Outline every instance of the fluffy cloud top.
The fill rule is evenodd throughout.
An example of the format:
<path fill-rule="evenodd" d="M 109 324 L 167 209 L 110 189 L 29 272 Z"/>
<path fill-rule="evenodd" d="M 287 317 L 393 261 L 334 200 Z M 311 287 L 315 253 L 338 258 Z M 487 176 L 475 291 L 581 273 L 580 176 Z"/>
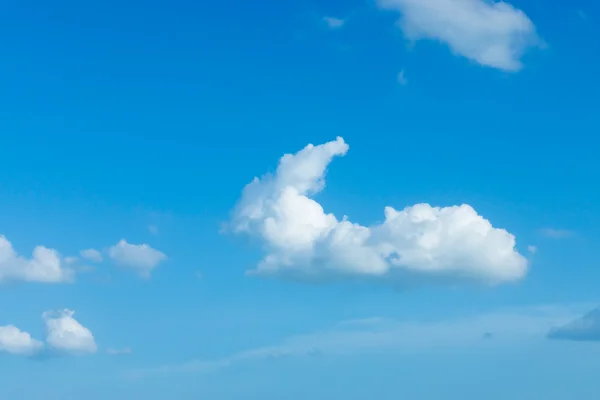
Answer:
<path fill-rule="evenodd" d="M 468 281 L 489 284 L 496 284 L 521 279 L 526 273 L 528 261 L 515 250 L 515 237 L 503 229 L 495 228 L 469 205 L 462 205 L 442 208 L 419 204 L 399 210 L 387 206 L 384 211 L 385 219 L 383 223 L 368 227 L 353 223 L 345 216 L 340 221 L 332 214 L 325 212 L 322 206 L 311 197 L 325 187 L 324 177 L 327 167 L 334 157 L 345 155 L 349 147 L 339 136 L 336 140 L 317 146 L 309 145 L 297 153 L 283 155 L 274 174 L 256 178 L 244 188 L 242 197 L 234 212 L 233 224 L 236 231 L 254 234 L 263 239 L 267 254 L 253 273 L 307 279 L 324 279 L 346 277 L 364 277 L 403 283 L 430 280 Z"/>
<path fill-rule="evenodd" d="M 98 250 L 94 249 L 88 249 L 80 251 L 80 253 L 81 257 L 85 259 L 94 262 L 98 262 L 96 263 L 102 262 L 103 258 L 101 253 Z"/>
<path fill-rule="evenodd" d="M 127 243 L 127 241 L 123 239 L 109 249 L 109 255 L 114 261 L 123 266 L 136 269 L 140 275 L 148 277 L 153 269 L 157 267 L 162 261 L 166 260 L 167 256 L 163 253 L 151 247 L 147 244 L 136 245 Z"/>
<path fill-rule="evenodd" d="M 549 339 L 579 341 L 600 341 L 600 308 L 596 308 L 582 317 L 565 325 L 551 329 L 547 336 Z"/>
<path fill-rule="evenodd" d="M 43 318 L 46 325 L 47 335 L 46 341 L 49 347 L 58 352 L 73 354 L 88 354 L 95 353 L 97 349 L 94 337 L 89 329 L 85 327 L 73 318 L 74 311 L 66 309 L 58 312 L 47 312 L 43 314 Z"/>
<path fill-rule="evenodd" d="M 0 326 L 0 352 L 6 352 L 12 354 L 29 356 L 34 354 L 43 348 L 43 343 L 37 340 L 33 339 L 29 333 L 22 331 L 16 327 L 11 325 L 6 326 Z"/>
<path fill-rule="evenodd" d="M 405 36 L 410 40 L 430 39 L 446 43 L 454 53 L 465 57 L 482 65 L 508 71 L 516 71 L 522 68 L 521 57 L 529 48 L 541 44 L 534 25 L 524 12 L 505 2 L 482 0 L 378 0 L 378 4 L 381 8 L 398 11 L 402 15 L 398 23 Z"/>
<path fill-rule="evenodd" d="M 61 259 L 57 251 L 41 246 L 37 246 L 34 250 L 31 258 L 26 258 L 18 255 L 14 250 L 10 241 L 7 240 L 5 236 L 0 235 L 0 282 L 13 281 L 20 281 L 50 283 L 68 282 L 73 280 L 74 274 L 72 270 L 62 266 Z"/>

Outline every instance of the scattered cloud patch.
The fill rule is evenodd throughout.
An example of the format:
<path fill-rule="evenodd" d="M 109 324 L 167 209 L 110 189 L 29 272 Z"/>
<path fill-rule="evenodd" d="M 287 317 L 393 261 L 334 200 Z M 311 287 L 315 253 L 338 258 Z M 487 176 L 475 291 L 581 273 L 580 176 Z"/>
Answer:
<path fill-rule="evenodd" d="M 93 272 L 97 269 L 95 267 L 87 265 L 80 265 L 74 268 L 79 272 L 84 273 L 88 273 Z"/>
<path fill-rule="evenodd" d="M 40 351 L 44 346 L 42 342 L 32 338 L 30 334 L 19 329 L 11 324 L 7 326 L 0 326 L 0 352 L 4 352 L 16 355 L 31 356 Z"/>
<path fill-rule="evenodd" d="M 139 244 L 141 245 L 130 244 L 125 240 L 123 239 L 109 249 L 108 253 L 110 258 L 114 260 L 117 264 L 134 269 L 143 277 L 149 277 L 153 269 L 154 269 L 162 262 L 167 259 L 167 256 L 163 253 L 151 247 L 147 244 Z"/>
<path fill-rule="evenodd" d="M 132 353 L 132 352 L 131 348 L 127 347 L 121 349 L 111 348 L 106 349 L 107 354 L 116 356 L 123 355 L 128 355 Z"/>
<path fill-rule="evenodd" d="M 522 67 L 521 57 L 531 48 L 542 44 L 534 24 L 524 12 L 505 2 L 482 0 L 377 0 L 378 6 L 383 9 L 398 12 L 400 16 L 398 25 L 407 39 L 412 41 L 425 40 L 435 40 L 447 44 L 452 52 L 476 62 L 481 65 L 507 71 L 519 71 Z"/>
<path fill-rule="evenodd" d="M 531 254 L 535 254 L 538 250 L 537 247 L 533 245 L 529 245 L 527 248 L 528 252 L 533 253 Z"/>
<path fill-rule="evenodd" d="M 351 222 L 345 215 L 341 220 L 326 211 L 312 196 L 324 189 L 326 170 L 333 158 L 345 155 L 350 147 L 339 136 L 336 140 L 317 146 L 310 144 L 295 154 L 286 154 L 280 160 L 275 174 L 256 178 L 244 188 L 241 199 L 235 208 L 232 222 L 235 231 L 254 235 L 262 239 L 267 255 L 251 273 L 261 275 L 300 279 L 323 280 L 345 278 L 362 278 L 401 284 L 431 282 L 465 282 L 487 284 L 497 284 L 519 280 L 526 274 L 528 262 L 515 248 L 515 237 L 504 229 L 494 228 L 491 223 L 466 204 L 448 207 L 434 207 L 428 204 L 418 204 L 399 210 L 389 207 L 384 209 L 385 221 L 371 226 L 363 226 Z"/>
<path fill-rule="evenodd" d="M 408 81 L 405 75 L 405 70 L 401 70 L 398 74 L 397 77 L 397 81 L 400 85 L 404 86 L 408 84 Z"/>
<path fill-rule="evenodd" d="M 98 250 L 94 249 L 88 249 L 80 251 L 80 256 L 86 260 L 98 263 L 102 262 L 103 260 L 102 254 Z"/>
<path fill-rule="evenodd" d="M 148 226 L 148 230 L 151 234 L 155 235 L 158 235 L 159 231 L 158 226 L 154 225 L 150 225 Z"/>
<path fill-rule="evenodd" d="M 69 257 L 65 257 L 64 260 L 63 260 L 65 264 L 70 265 L 75 263 L 79 261 L 78 257 L 72 256 L 67 256 Z"/>
<path fill-rule="evenodd" d="M 554 239 L 562 239 L 569 238 L 573 236 L 574 236 L 574 232 L 570 230 L 563 229 L 545 228 L 540 231 L 540 232 L 543 236 Z"/>
<path fill-rule="evenodd" d="M 74 311 L 67 309 L 55 312 L 51 311 L 43 313 L 43 319 L 46 325 L 47 337 L 46 341 L 49 348 L 59 353 L 77 355 L 92 354 L 97 351 L 97 346 L 92 332 L 74 319 Z"/>
<path fill-rule="evenodd" d="M 449 348 L 471 349 L 484 345 L 481 332 L 487 332 L 489 337 L 494 332 L 494 346 L 517 346 L 521 344 L 528 347 L 532 343 L 544 340 L 544 336 L 548 329 L 555 324 L 567 321 L 580 311 L 580 306 L 546 306 L 542 307 L 525 307 L 518 309 L 504 310 L 452 319 L 431 322 L 407 321 L 390 318 L 374 317 L 341 322 L 329 329 L 289 337 L 276 344 L 245 350 L 215 360 L 195 360 L 182 364 L 167 365 L 156 368 L 132 371 L 127 375 L 138 378 L 158 374 L 183 373 L 207 373 L 241 364 L 265 362 L 280 358 L 296 358 L 350 356 L 360 354 L 372 354 L 377 352 L 420 353 L 431 351 L 438 353 L 440 349 Z"/>
<path fill-rule="evenodd" d="M 561 326 L 553 328 L 549 331 L 547 336 L 549 339 L 575 341 L 600 341 L 600 308 L 596 308 L 582 317 Z"/>
<path fill-rule="evenodd" d="M 342 28 L 345 24 L 346 21 L 344 19 L 332 17 L 324 17 L 323 20 L 327 27 L 331 29 L 338 29 Z"/>
<path fill-rule="evenodd" d="M 12 281 L 37 282 L 46 283 L 56 283 L 71 282 L 74 278 L 74 274 L 73 270 L 63 266 L 63 261 L 56 250 L 40 246 L 35 247 L 31 258 L 26 258 L 19 255 L 14 250 L 10 241 L 4 236 L 0 234 L 0 283 Z"/>

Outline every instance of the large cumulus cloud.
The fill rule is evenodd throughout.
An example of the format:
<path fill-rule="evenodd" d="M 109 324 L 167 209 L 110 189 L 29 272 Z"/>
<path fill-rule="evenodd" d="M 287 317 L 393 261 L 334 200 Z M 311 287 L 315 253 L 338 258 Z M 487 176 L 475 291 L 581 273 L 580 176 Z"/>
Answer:
<path fill-rule="evenodd" d="M 418 204 L 399 210 L 389 206 L 384 209 L 385 220 L 380 224 L 364 226 L 352 222 L 345 216 L 340 219 L 325 210 L 312 196 L 324 189 L 326 170 L 333 158 L 345 155 L 350 147 L 339 136 L 336 140 L 316 146 L 310 144 L 295 154 L 287 154 L 282 157 L 275 173 L 256 178 L 244 188 L 242 196 L 234 211 L 233 224 L 235 230 L 257 236 L 262 240 L 267 253 L 253 273 L 307 279 L 369 278 L 399 283 L 412 281 L 417 282 L 437 280 L 448 282 L 466 281 L 488 284 L 496 284 L 518 280 L 526 274 L 528 261 L 515 249 L 515 237 L 504 229 L 494 228 L 491 223 L 466 204 L 448 207 L 435 207 L 428 204 Z"/>

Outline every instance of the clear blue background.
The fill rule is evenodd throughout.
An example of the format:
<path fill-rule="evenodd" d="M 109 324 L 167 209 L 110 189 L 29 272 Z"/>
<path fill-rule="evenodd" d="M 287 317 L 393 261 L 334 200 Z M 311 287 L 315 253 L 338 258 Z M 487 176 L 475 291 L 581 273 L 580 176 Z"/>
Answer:
<path fill-rule="evenodd" d="M 521 0 L 512 2 L 527 13 L 549 46 L 524 57 L 525 69 L 515 74 L 484 68 L 451 54 L 444 45 L 421 41 L 410 51 L 393 25 L 394 19 L 362 1 L 289 2 L 99 1 L 6 1 L 0 8 L 0 230 L 22 254 L 29 254 L 35 245 L 46 245 L 70 256 L 87 247 L 105 248 L 125 237 L 130 243 L 148 243 L 170 256 L 147 282 L 105 263 L 73 285 L 14 284 L 0 288 L 0 325 L 10 323 L 43 338 L 40 314 L 47 309 L 72 307 L 102 347 L 132 347 L 133 355 L 122 357 L 98 356 L 39 361 L 0 356 L 0 398 L 172 399 L 260 399 L 399 398 L 578 399 L 599 398 L 600 386 L 592 371 L 600 367 L 598 355 L 577 345 L 551 345 L 513 355 L 425 355 L 408 359 L 367 357 L 233 368 L 210 375 L 181 374 L 146 380 L 123 380 L 121 371 L 205 358 L 219 358 L 245 349 L 269 345 L 293 334 L 313 332 L 345 319 L 381 315 L 399 318 L 432 318 L 509 306 L 588 302 L 598 298 L 600 236 L 599 133 L 600 5 L 582 0 L 578 4 Z M 319 198 L 325 209 L 367 225 L 382 218 L 386 204 L 399 208 L 422 201 L 442 206 L 468 203 L 495 225 L 516 234 L 519 251 L 537 245 L 530 273 L 524 282 L 491 290 L 426 288 L 399 294 L 383 288 L 317 287 L 245 277 L 243 273 L 260 259 L 260 250 L 241 238 L 218 234 L 246 182 L 274 168 L 281 154 L 330 140 L 339 134 L 351 145 L 348 155 L 332 164 L 325 191 Z M 557 241 L 538 234 L 543 227 L 574 230 L 573 238 Z M 319 20 L 324 16 L 352 17 L 342 30 L 328 31 Z M 408 86 L 397 85 L 396 75 L 405 68 Z M 148 224 L 158 225 L 159 235 L 148 233 Z"/>

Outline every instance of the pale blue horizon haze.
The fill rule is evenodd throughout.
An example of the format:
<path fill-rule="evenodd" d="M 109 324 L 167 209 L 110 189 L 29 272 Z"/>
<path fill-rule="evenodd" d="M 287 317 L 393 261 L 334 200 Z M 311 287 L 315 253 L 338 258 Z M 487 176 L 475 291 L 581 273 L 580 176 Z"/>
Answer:
<path fill-rule="evenodd" d="M 595 372 L 600 366 L 599 178 L 600 6 L 592 1 L 569 2 L 461 0 L 403 0 L 295 2 L 89 1 L 5 1 L 0 11 L 0 132 L 0 399 L 215 399 L 491 399 L 599 399 L 600 387 Z"/>

